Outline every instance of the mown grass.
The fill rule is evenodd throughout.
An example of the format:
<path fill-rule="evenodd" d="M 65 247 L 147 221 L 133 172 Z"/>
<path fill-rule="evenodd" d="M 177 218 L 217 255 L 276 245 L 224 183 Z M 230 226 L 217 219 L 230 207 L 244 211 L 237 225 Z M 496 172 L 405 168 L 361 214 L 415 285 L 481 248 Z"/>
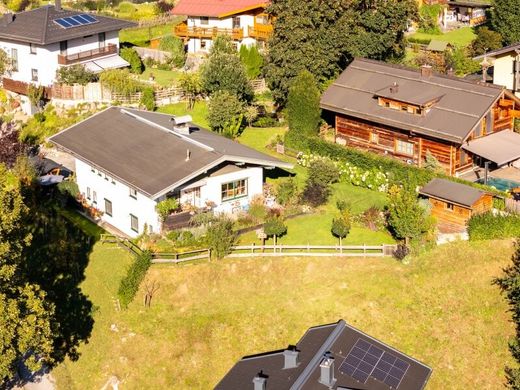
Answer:
<path fill-rule="evenodd" d="M 197 101 L 194 106 L 193 110 L 187 110 L 187 106 L 186 102 L 182 102 L 168 105 L 161 107 L 157 110 L 160 112 L 175 115 L 191 115 L 194 123 L 199 125 L 209 130 L 209 124 L 207 120 L 208 107 L 206 101 Z"/>
<path fill-rule="evenodd" d="M 148 46 L 151 39 L 164 36 L 166 35 L 173 34 L 174 27 L 184 19 L 179 16 L 179 19 L 170 23 L 159 25 L 147 27 L 140 27 L 121 30 L 119 34 L 120 42 L 125 43 L 131 44 L 137 46 Z"/>
<path fill-rule="evenodd" d="M 180 76 L 181 72 L 177 70 L 164 70 L 147 67 L 141 75 L 138 75 L 140 79 L 148 81 L 153 73 L 155 83 L 163 87 L 171 87 L 175 86 Z"/>
<path fill-rule="evenodd" d="M 474 29 L 471 27 L 464 27 L 457 29 L 453 30 L 447 33 L 439 34 L 432 34 L 417 32 L 410 36 L 410 38 L 421 39 L 430 39 L 442 41 L 446 41 L 456 46 L 463 47 L 467 46 L 475 39 L 476 35 Z"/>
<path fill-rule="evenodd" d="M 351 324 L 431 366 L 434 370 L 428 389 L 501 388 L 504 382 L 504 365 L 512 362 L 506 344 L 513 331 L 505 300 L 491 281 L 509 261 L 513 246 L 507 241 L 472 243 L 460 242 L 443 246 L 412 260 L 408 266 L 391 259 L 359 258 L 315 258 L 226 260 L 189 266 L 153 266 L 146 277 L 148 281 L 157 281 L 160 286 L 149 309 L 143 308 L 144 285 L 127 311 L 116 312 L 111 301 L 130 258 L 121 250 L 99 244 L 95 246 L 82 287 L 96 306 L 94 331 L 89 343 L 81 347 L 79 361 L 62 363 L 53 373 L 59 388 L 80 389 L 101 388 L 113 374 L 123 381 L 124 389 L 211 389 L 241 356 L 285 347 L 297 341 L 309 326 L 337 321 L 341 317 Z M 116 324 L 117 332 L 110 331 L 111 324 Z"/>

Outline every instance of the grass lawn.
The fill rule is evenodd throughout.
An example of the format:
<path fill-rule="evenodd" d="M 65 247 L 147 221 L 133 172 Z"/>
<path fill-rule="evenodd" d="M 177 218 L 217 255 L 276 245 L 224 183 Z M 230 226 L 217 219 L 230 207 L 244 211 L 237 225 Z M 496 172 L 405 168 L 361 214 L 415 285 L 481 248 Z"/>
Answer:
<path fill-rule="evenodd" d="M 174 27 L 183 19 L 179 17 L 179 21 L 174 22 L 166 24 L 148 27 L 144 27 L 127 29 L 121 30 L 119 34 L 120 42 L 123 43 L 129 43 L 138 46 L 149 46 L 149 41 L 153 38 L 159 37 L 170 34 L 173 34 Z"/>
<path fill-rule="evenodd" d="M 166 105 L 158 108 L 158 112 L 166 113 L 174 115 L 191 115 L 193 119 L 193 122 L 205 128 L 209 129 L 209 125 L 207 119 L 207 105 L 206 101 L 200 101 L 200 100 L 195 103 L 194 110 L 188 111 L 186 107 L 186 102 L 182 102 L 174 104 Z"/>
<path fill-rule="evenodd" d="M 429 34 L 425 33 L 417 32 L 410 36 L 410 38 L 423 39 L 430 39 L 443 41 L 447 41 L 457 46 L 464 47 L 468 46 L 471 42 L 475 39 L 476 35 L 472 27 L 464 27 L 459 29 L 453 30 L 447 33 L 438 35 L 434 34 Z"/>
<path fill-rule="evenodd" d="M 127 311 L 116 312 L 111 300 L 117 289 L 118 282 L 130 260 L 125 252 L 108 245 L 96 244 L 82 287 L 96 306 L 94 331 L 89 343 L 80 348 L 81 357 L 75 362 L 68 361 L 53 371 L 59 388 L 74 389 L 101 388 L 113 374 L 121 380 L 125 389 L 211 389 L 241 356 L 287 347 L 288 343 L 296 343 L 308 327 L 344 319 L 351 324 L 431 366 L 434 370 L 428 389 L 501 388 L 504 382 L 503 366 L 512 362 L 507 346 L 508 338 L 513 335 L 513 328 L 504 298 L 491 281 L 510 260 L 512 245 L 507 241 L 473 243 L 460 242 L 440 247 L 404 265 L 391 259 L 357 258 L 312 258 L 227 260 L 188 266 L 153 266 L 147 276 L 147 280 L 157 280 L 160 286 L 149 309 L 142 307 L 143 288 Z M 110 324 L 116 324 L 118 332 L 110 331 Z"/>
<path fill-rule="evenodd" d="M 177 70 L 163 70 L 151 68 L 146 68 L 143 73 L 139 77 L 140 79 L 148 81 L 150 78 L 150 74 L 154 74 L 155 82 L 161 86 L 166 87 L 171 87 L 175 85 L 180 76 L 181 72 Z"/>

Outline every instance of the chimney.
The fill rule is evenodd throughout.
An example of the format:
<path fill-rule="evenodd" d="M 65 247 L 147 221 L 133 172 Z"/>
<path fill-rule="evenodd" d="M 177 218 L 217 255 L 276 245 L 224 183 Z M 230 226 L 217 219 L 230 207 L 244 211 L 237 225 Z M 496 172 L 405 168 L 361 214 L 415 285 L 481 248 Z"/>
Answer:
<path fill-rule="evenodd" d="M 431 77 L 433 74 L 432 66 L 430 65 L 422 65 L 420 69 L 421 69 L 421 76 L 427 78 Z"/>
<path fill-rule="evenodd" d="M 326 354 L 320 364 L 320 377 L 319 382 L 330 388 L 335 384 L 336 380 L 334 376 L 334 358 Z"/>
<path fill-rule="evenodd" d="M 191 153 L 190 149 L 187 149 L 186 154 L 186 161 L 189 161 L 191 157 Z"/>
<path fill-rule="evenodd" d="M 170 118 L 173 123 L 173 130 L 181 134 L 188 135 L 190 134 L 190 122 L 192 121 L 192 117 L 189 115 L 185 115 L 187 116 L 181 116 Z"/>
<path fill-rule="evenodd" d="M 14 18 L 14 14 L 10 12 L 9 12 L 5 14 L 4 15 L 2 20 L 3 22 L 3 26 L 5 27 L 11 23 L 13 22 Z"/>
<path fill-rule="evenodd" d="M 399 86 L 397 82 L 394 82 L 392 86 L 391 85 L 390 90 L 391 94 L 393 94 L 398 93 L 399 89 Z"/>
<path fill-rule="evenodd" d="M 61 11 L 62 9 L 61 4 L 61 0 L 55 0 L 55 10 L 57 11 Z"/>
<path fill-rule="evenodd" d="M 295 368 L 299 365 L 299 353 L 294 346 L 289 346 L 289 348 L 283 351 L 284 359 L 284 369 L 288 369 Z"/>
<path fill-rule="evenodd" d="M 254 390 L 266 390 L 266 383 L 267 379 L 261 374 L 263 373 L 259 373 L 253 378 Z"/>

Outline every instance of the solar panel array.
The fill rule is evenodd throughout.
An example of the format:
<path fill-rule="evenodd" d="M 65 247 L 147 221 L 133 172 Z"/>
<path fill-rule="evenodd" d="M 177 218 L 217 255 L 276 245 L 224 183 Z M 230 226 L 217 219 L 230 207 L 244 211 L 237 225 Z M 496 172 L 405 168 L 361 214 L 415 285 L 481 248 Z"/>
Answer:
<path fill-rule="evenodd" d="M 339 369 L 339 371 L 352 377 L 360 382 L 365 383 L 370 376 L 394 389 L 398 388 L 405 374 L 409 367 L 408 363 L 398 358 L 365 340 L 359 339 L 344 360 Z"/>
<path fill-rule="evenodd" d="M 64 29 L 86 25 L 92 24 L 98 22 L 96 18 L 91 15 L 87 14 L 82 14 L 78 15 L 56 19 L 55 18 L 54 22 Z"/>

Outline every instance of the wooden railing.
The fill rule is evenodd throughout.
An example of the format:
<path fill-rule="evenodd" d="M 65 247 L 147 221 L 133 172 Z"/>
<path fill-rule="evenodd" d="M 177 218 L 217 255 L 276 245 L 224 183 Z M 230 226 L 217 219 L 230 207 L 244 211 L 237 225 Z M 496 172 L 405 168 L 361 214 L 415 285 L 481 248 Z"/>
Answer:
<path fill-rule="evenodd" d="M 371 245 L 348 245 L 346 246 L 332 245 L 253 245 L 237 246 L 232 247 L 231 253 L 226 257 L 285 257 L 289 256 L 304 257 L 373 257 L 392 256 L 397 246 L 393 244 Z"/>
<path fill-rule="evenodd" d="M 260 24 L 256 24 L 255 26 L 248 26 L 248 36 L 254 38 L 258 40 L 264 41 L 269 39 L 273 33 L 273 26 L 269 24 L 264 25 Z"/>
<path fill-rule="evenodd" d="M 73 64 L 78 62 L 92 59 L 108 55 L 117 53 L 117 45 L 113 44 L 107 44 L 106 46 L 98 48 L 71 54 L 66 55 L 58 54 L 58 63 L 61 65 L 68 65 Z"/>
<path fill-rule="evenodd" d="M 219 35 L 226 35 L 230 36 L 234 40 L 240 40 L 244 38 L 243 28 L 230 29 L 213 27 L 188 27 L 186 23 L 182 23 L 174 27 L 174 32 L 178 37 L 187 38 L 196 38 L 203 39 L 201 38 L 212 39 Z"/>
<path fill-rule="evenodd" d="M 210 249 L 203 249 L 197 250 L 175 253 L 170 253 L 160 252 L 152 254 L 152 263 L 157 264 L 177 264 L 185 262 L 200 260 L 210 260 L 211 256 L 211 252 Z"/>

